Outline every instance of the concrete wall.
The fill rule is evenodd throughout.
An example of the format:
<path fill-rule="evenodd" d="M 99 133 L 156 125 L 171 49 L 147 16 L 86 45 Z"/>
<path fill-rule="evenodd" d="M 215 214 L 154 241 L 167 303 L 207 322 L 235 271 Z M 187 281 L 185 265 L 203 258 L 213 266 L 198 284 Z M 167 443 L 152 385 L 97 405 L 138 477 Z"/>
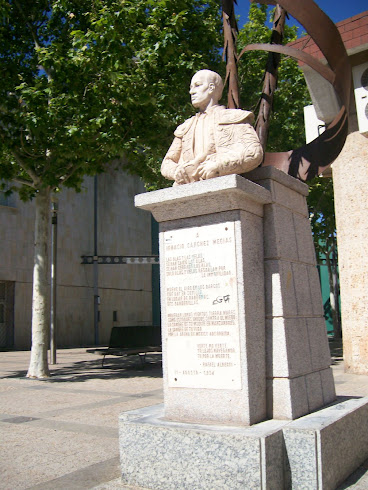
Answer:
<path fill-rule="evenodd" d="M 22 202 L 14 195 L 8 199 L 8 206 L 0 206 L 0 281 L 12 281 L 15 285 L 14 306 L 15 304 L 14 313 L 14 344 L 18 345 L 22 348 L 30 345 L 31 336 L 30 325 L 30 313 L 32 305 L 32 273 L 33 251 L 34 206 Z"/>
<path fill-rule="evenodd" d="M 94 340 L 93 283 L 93 265 L 81 265 L 81 255 L 94 255 L 94 178 L 85 178 L 81 194 L 67 189 L 59 194 L 58 231 L 57 296 L 57 346 L 93 345 Z M 144 192 L 144 186 L 138 178 L 111 169 L 98 177 L 98 255 L 151 255 L 150 216 L 134 207 L 134 195 Z M 0 206 L 0 281 L 15 281 L 14 347 L 18 349 L 30 348 L 31 334 L 33 244 L 34 210 L 33 203 L 22 203 L 15 195 L 10 198 L 7 206 Z M 150 324 L 152 314 L 151 289 L 151 265 L 99 265 L 99 276 L 100 314 L 99 335 L 101 344 L 107 344 L 112 325 L 133 325 Z M 113 311 L 116 311 L 117 321 L 113 322 Z"/>

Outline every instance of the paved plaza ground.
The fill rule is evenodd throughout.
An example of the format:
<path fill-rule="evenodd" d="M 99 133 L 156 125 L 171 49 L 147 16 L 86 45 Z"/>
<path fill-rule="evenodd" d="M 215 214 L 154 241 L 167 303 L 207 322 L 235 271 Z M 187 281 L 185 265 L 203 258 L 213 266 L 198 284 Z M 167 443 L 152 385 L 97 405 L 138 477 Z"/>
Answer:
<path fill-rule="evenodd" d="M 39 381 L 25 378 L 29 360 L 29 352 L 0 352 L 0 488 L 8 490 L 22 489 L 65 490 L 91 489 L 108 490 L 131 488 L 121 484 L 119 478 L 118 417 L 121 412 L 161 403 L 163 399 L 161 357 L 156 354 L 148 356 L 146 367 L 142 369 L 139 359 L 134 356 L 127 358 L 107 358 L 105 366 L 101 368 L 101 358 L 83 348 L 58 350 L 57 355 L 57 365 L 51 366 L 52 376 L 49 380 Z M 345 374 L 339 345 L 333 347 L 333 368 L 337 392 L 340 396 L 368 396 L 368 376 Z M 340 489 L 353 488 L 357 490 L 368 489 L 368 460 Z"/>

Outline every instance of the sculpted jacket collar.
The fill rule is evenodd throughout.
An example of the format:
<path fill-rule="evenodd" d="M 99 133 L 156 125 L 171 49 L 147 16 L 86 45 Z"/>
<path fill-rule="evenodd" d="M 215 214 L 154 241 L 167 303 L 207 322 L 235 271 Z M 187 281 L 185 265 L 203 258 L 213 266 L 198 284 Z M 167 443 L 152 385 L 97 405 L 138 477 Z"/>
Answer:
<path fill-rule="evenodd" d="M 223 131 L 227 125 L 230 125 L 242 123 L 252 123 L 254 119 L 254 116 L 252 112 L 238 109 L 227 109 L 223 106 L 216 105 L 211 107 L 203 113 L 198 113 L 186 121 L 175 130 L 174 135 L 182 140 L 181 158 L 180 159 L 181 162 L 189 162 L 195 157 L 193 148 L 194 136 L 196 123 L 201 115 L 206 114 L 212 119 L 209 124 L 214 126 L 214 142 L 215 148 L 209 153 L 219 151 L 219 147 L 224 139 L 222 136 Z"/>
<path fill-rule="evenodd" d="M 198 117 L 200 117 L 202 115 L 208 115 L 212 113 L 219 108 L 225 109 L 225 107 L 224 106 L 214 105 L 210 107 L 203 112 L 199 112 L 195 115 Z"/>

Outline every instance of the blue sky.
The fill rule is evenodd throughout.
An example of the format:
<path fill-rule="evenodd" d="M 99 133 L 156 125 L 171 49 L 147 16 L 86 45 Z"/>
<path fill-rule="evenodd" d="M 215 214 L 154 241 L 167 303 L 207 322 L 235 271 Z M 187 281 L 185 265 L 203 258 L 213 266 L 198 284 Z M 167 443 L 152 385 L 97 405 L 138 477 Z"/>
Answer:
<path fill-rule="evenodd" d="M 315 0 L 319 7 L 336 23 L 347 18 L 351 17 L 368 10 L 368 4 L 367 0 Z M 250 4 L 249 0 L 238 0 L 238 5 L 235 6 L 236 14 L 240 15 L 239 29 L 248 21 L 248 13 Z M 299 28 L 299 36 L 303 31 Z M 294 19 L 290 18 L 290 22 Z M 290 23 L 294 25 L 294 22 Z"/>

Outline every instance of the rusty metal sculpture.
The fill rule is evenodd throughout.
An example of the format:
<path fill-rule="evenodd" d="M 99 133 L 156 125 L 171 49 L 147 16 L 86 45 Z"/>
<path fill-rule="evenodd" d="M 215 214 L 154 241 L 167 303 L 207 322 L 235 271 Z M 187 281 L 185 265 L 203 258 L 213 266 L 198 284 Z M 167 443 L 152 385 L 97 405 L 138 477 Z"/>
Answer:
<path fill-rule="evenodd" d="M 228 102 L 227 106 L 231 109 L 240 107 L 237 64 L 238 60 L 236 46 L 238 32 L 238 28 L 234 10 L 234 3 L 237 4 L 237 0 L 222 0 L 223 29 L 224 37 L 224 47 L 223 58 L 226 59 L 226 75 L 225 84 L 228 83 Z"/>
<path fill-rule="evenodd" d="M 274 44 L 252 44 L 245 47 L 238 57 L 237 62 L 246 51 L 255 50 L 262 50 L 287 55 L 305 63 L 311 67 L 332 84 L 340 100 L 341 109 L 332 122 L 326 127 L 326 131 L 312 142 L 297 149 L 278 153 L 266 153 L 263 166 L 273 166 L 287 173 L 304 181 L 311 179 L 325 170 L 337 157 L 343 148 L 348 131 L 348 118 L 351 83 L 351 70 L 346 51 L 338 30 L 333 22 L 316 4 L 313 0 L 278 0 L 278 2 L 271 0 L 257 0 L 258 3 L 273 5 L 278 4 L 289 13 L 302 25 L 320 49 L 327 61 L 327 66 L 308 54 L 291 47 Z"/>
<path fill-rule="evenodd" d="M 269 52 L 264 79 L 263 86 L 255 128 L 263 148 L 265 151 L 267 141 L 273 100 L 277 85 L 277 73 L 280 60 L 280 53 Z M 282 44 L 284 27 L 285 23 L 286 11 L 277 3 L 274 15 L 273 26 L 271 37 L 271 44 Z"/>

